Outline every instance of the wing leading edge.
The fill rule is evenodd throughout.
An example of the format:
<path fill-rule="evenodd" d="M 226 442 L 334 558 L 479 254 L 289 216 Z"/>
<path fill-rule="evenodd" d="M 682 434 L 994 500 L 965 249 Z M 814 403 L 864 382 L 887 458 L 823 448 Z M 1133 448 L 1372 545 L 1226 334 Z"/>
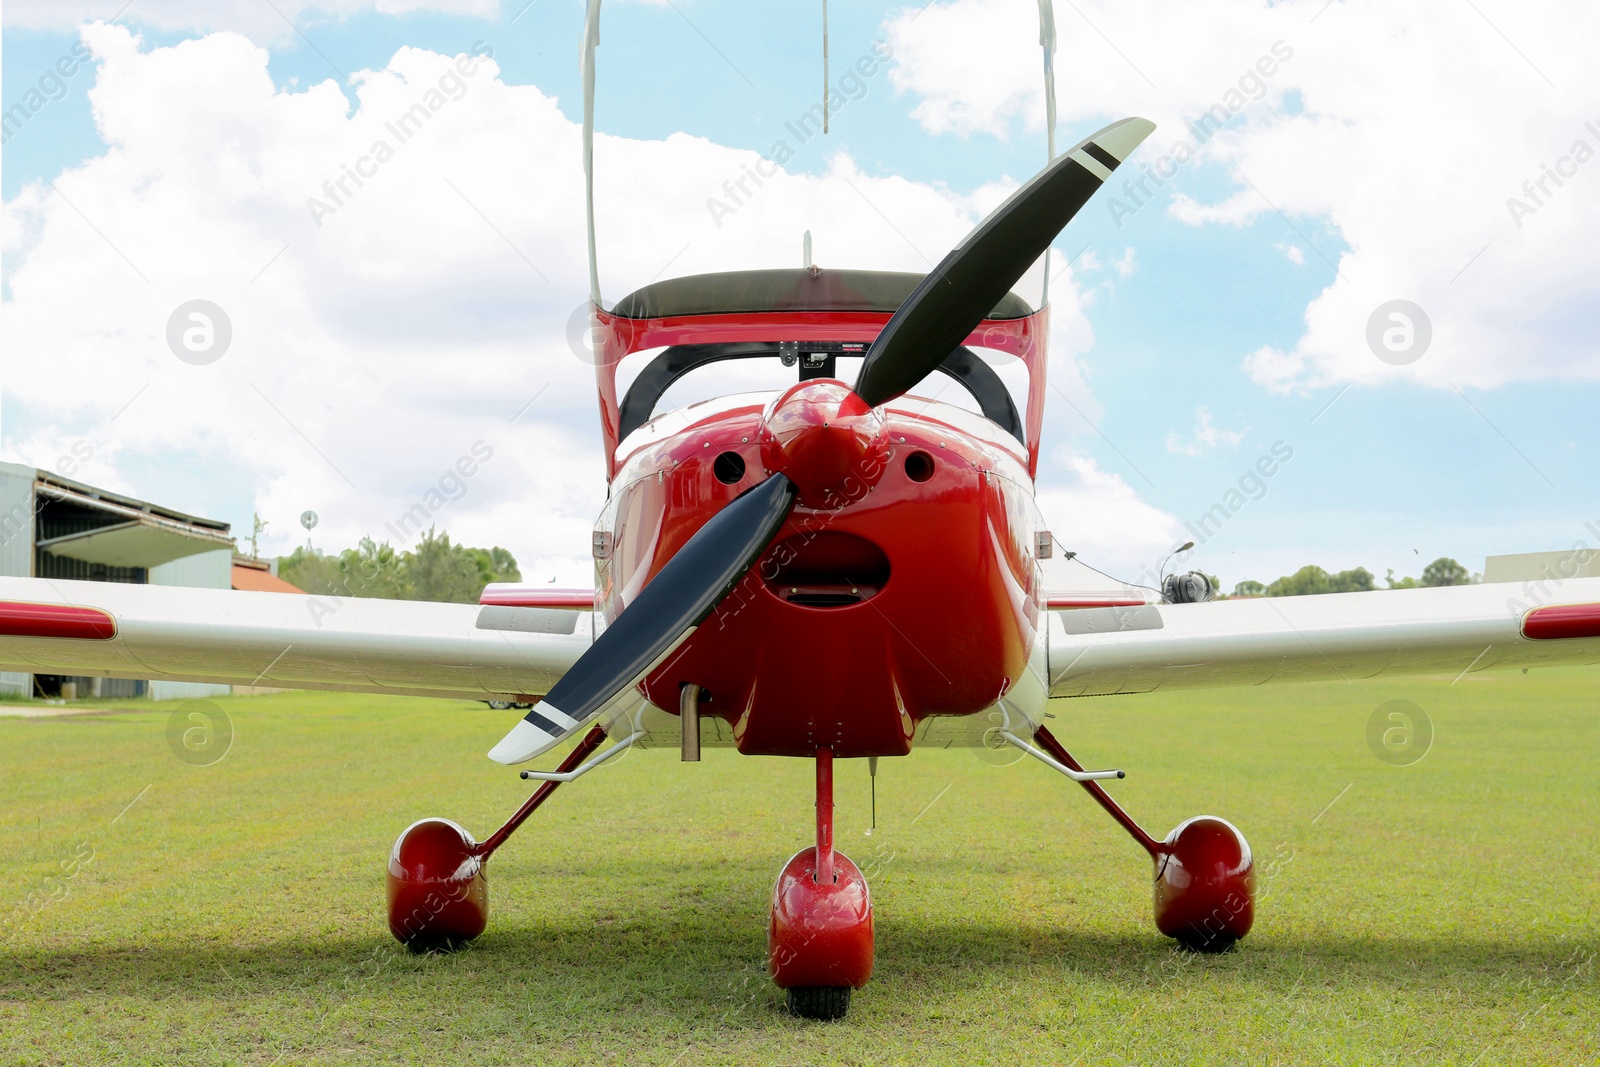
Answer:
<path fill-rule="evenodd" d="M 24 578 L 0 578 L 0 669 L 61 675 L 119 677 L 470 698 L 543 696 L 592 643 L 592 614 L 587 611 L 496 605 L 488 606 Z"/>
<path fill-rule="evenodd" d="M 1092 608 L 1050 612 L 1050 695 L 1054 697 L 1103 695 L 1168 690 L 1438 673 L 1463 674 L 1482 670 L 1600 662 L 1600 578 L 1567 580 L 1540 604 L 1517 584 L 1496 584 L 1222 601 L 1196 604 Z"/>

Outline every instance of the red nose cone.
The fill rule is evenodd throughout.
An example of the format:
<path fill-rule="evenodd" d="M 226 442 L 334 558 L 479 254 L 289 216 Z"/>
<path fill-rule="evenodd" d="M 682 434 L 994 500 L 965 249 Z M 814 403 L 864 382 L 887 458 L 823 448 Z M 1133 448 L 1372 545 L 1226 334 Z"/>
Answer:
<path fill-rule="evenodd" d="M 761 459 L 768 472 L 785 474 L 797 487 L 799 503 L 811 509 L 834 510 L 859 500 L 879 481 L 887 465 L 890 447 L 883 417 L 839 380 L 818 379 L 796 384 L 770 403 L 764 414 L 760 433 Z"/>

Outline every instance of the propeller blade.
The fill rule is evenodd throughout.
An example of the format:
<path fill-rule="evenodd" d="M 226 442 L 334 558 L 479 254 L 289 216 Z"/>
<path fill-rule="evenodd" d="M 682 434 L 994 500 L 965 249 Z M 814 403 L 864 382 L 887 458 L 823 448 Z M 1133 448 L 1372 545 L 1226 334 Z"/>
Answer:
<path fill-rule="evenodd" d="M 613 699 L 633 688 L 683 643 L 767 549 L 793 506 L 797 489 L 787 477 L 774 475 L 729 503 L 689 539 L 546 696 L 489 753 L 490 758 L 503 764 L 521 763 L 548 750 L 589 722 Z"/>
<path fill-rule="evenodd" d="M 934 371 L 989 313 L 1121 162 L 1155 129 L 1153 124 L 1142 118 L 1127 118 L 1102 129 L 1057 159 L 1023 185 L 944 258 L 903 303 L 868 350 L 854 390 L 873 408 L 901 395 Z"/>

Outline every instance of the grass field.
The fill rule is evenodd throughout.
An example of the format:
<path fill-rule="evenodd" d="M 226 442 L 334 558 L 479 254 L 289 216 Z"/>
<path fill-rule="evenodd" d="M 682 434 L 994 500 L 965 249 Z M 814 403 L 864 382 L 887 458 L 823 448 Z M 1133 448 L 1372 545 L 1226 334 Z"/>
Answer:
<path fill-rule="evenodd" d="M 227 756 L 209 767 L 180 761 L 168 741 L 174 703 L 91 717 L 0 721 L 0 1061 L 8 1063 L 918 1063 L 1594 1063 L 1600 1055 L 1595 952 L 1600 949 L 1600 672 L 1567 671 L 1055 702 L 1053 729 L 1086 764 L 1128 769 L 1112 791 L 1159 836 L 1190 814 L 1220 813 L 1250 836 L 1262 882 L 1256 929 L 1233 953 L 1205 958 L 1174 951 L 1150 923 L 1148 860 L 1080 790 L 1032 761 L 997 767 L 970 750 L 923 752 L 881 764 L 877 831 L 868 836 L 865 764 L 840 764 L 840 843 L 872 879 L 878 924 L 877 973 L 840 1024 L 792 1020 L 764 973 L 765 918 L 772 878 L 811 832 L 811 766 L 710 751 L 698 766 L 661 751 L 635 753 L 561 791 L 491 862 L 491 928 L 473 948 L 452 956 L 410 957 L 390 939 L 383 915 L 383 860 L 398 831 L 419 816 L 448 815 L 484 837 L 525 797 L 526 784 L 483 757 L 514 715 L 463 702 L 306 694 L 219 699 L 235 734 Z M 1434 725 L 1432 750 L 1409 767 L 1380 761 L 1366 739 L 1373 710 L 1393 698 L 1415 701 Z"/>

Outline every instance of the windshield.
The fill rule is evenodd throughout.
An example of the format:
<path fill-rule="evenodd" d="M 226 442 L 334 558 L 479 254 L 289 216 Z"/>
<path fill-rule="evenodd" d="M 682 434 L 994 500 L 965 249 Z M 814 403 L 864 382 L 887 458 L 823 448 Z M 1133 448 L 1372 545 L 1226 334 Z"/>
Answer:
<path fill-rule="evenodd" d="M 981 40 L 952 44 L 917 31 L 919 8 L 896 4 L 758 4 L 687 0 L 663 5 L 590 1 L 584 51 L 591 193 L 591 297 L 605 310 L 658 306 L 658 302 L 626 299 L 642 289 L 706 310 L 750 310 L 749 302 L 787 291 L 785 275 L 717 286 L 671 286 L 675 278 L 729 271 L 822 269 L 926 273 L 986 215 L 1049 160 L 1051 117 L 1046 43 L 1053 41 L 1049 5 L 1018 0 Z M 969 78 L 984 67 L 1025 62 L 1039 71 L 1039 94 L 1017 104 L 1003 126 L 974 132 L 952 115 L 939 78 Z M 827 275 L 867 303 L 890 301 L 915 280 Z M 1044 306 L 1046 269 L 1043 259 L 1013 287 L 1022 313 Z"/>

